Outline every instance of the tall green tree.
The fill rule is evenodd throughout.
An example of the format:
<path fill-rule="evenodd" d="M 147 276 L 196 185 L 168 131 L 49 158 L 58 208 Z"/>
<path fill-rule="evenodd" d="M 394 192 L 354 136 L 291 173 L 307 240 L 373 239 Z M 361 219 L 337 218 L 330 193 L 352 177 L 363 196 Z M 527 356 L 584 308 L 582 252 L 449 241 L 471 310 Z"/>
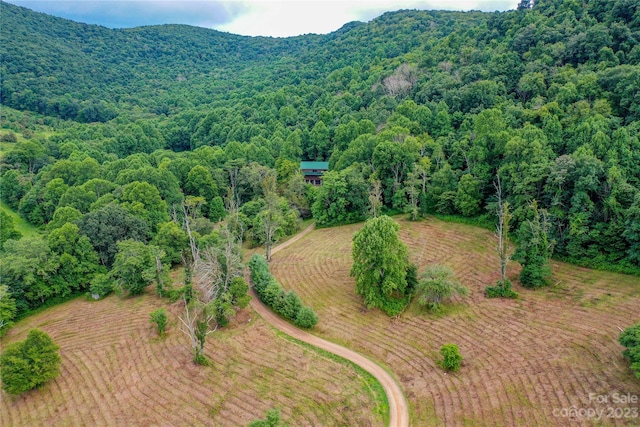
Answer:
<path fill-rule="evenodd" d="M 68 206 L 58 207 L 55 211 L 52 220 L 47 224 L 46 229 L 47 231 L 51 231 L 61 227 L 67 223 L 75 223 L 84 216 L 78 209 Z"/>
<path fill-rule="evenodd" d="M 101 208 L 86 215 L 78 221 L 79 230 L 83 234 L 87 236 L 98 253 L 100 262 L 109 268 L 112 264 L 118 251 L 117 242 L 121 240 L 131 239 L 146 242 L 150 233 L 149 227 L 147 223 L 131 214 L 117 204 L 111 203 Z"/>
<path fill-rule="evenodd" d="M 118 252 L 115 258 L 111 274 L 121 288 L 128 291 L 130 295 L 137 295 L 143 293 L 145 287 L 152 283 L 155 278 L 155 271 L 156 263 L 150 247 L 141 242 L 130 240 L 118 241 Z"/>
<path fill-rule="evenodd" d="M 10 394 L 16 395 L 42 386 L 59 375 L 61 359 L 58 353 L 59 348 L 47 334 L 37 329 L 32 329 L 25 340 L 13 343 L 8 345 L 0 356 L 0 374 L 3 389 Z"/>
<path fill-rule="evenodd" d="M 314 126 L 310 133 L 309 147 L 307 149 L 307 155 L 309 159 L 321 161 L 327 157 L 327 153 L 331 144 L 329 130 L 325 123 L 320 119 Z"/>
<path fill-rule="evenodd" d="M 13 218 L 7 214 L 4 210 L 0 210 L 0 248 L 7 240 L 12 239 L 16 240 L 21 238 L 22 234 L 14 228 Z"/>
<path fill-rule="evenodd" d="M 188 195 L 199 196 L 204 197 L 207 202 L 211 200 L 214 197 L 218 195 L 218 189 L 216 184 L 211 175 L 210 171 L 202 165 L 195 166 L 189 171 L 185 185 L 185 189 Z"/>
<path fill-rule="evenodd" d="M 385 215 L 367 220 L 363 228 L 354 234 L 352 252 L 353 264 L 350 274 L 356 280 L 356 293 L 364 298 L 364 302 L 368 308 L 376 307 L 381 309 L 390 315 L 398 315 L 407 303 L 407 285 L 406 274 L 409 265 L 407 247 L 398 237 L 399 225 L 391 218 Z"/>
<path fill-rule="evenodd" d="M 454 205 L 457 194 L 457 177 L 455 172 L 448 163 L 444 163 L 442 167 L 431 175 L 431 182 L 428 187 L 425 199 L 425 208 L 431 211 L 435 211 L 442 214 L 454 214 Z"/>
<path fill-rule="evenodd" d="M 549 283 L 551 275 L 550 259 L 552 255 L 555 242 L 550 237 L 550 222 L 546 210 L 538 208 L 537 201 L 534 200 L 527 208 L 527 218 L 521 225 L 518 234 L 519 245 L 512 258 L 517 261 L 523 266 L 520 275 L 520 282 L 526 287 L 534 288 L 543 286 Z"/>
<path fill-rule="evenodd" d="M 67 223 L 61 227 L 51 231 L 47 238 L 50 249 L 58 257 L 56 274 L 51 278 L 49 283 L 56 295 L 66 296 L 87 288 L 94 275 L 102 271 L 104 267 L 100 266 L 98 255 L 88 238 L 80 234 L 77 224 Z"/>
<path fill-rule="evenodd" d="M 353 222 L 361 220 L 365 217 L 369 204 L 368 198 L 369 192 L 369 186 L 363 177 L 364 172 L 358 164 L 341 171 L 327 171 L 323 177 L 323 185 L 318 188 L 312 208 L 313 215 L 319 225 L 333 225 Z"/>
<path fill-rule="evenodd" d="M 627 251 L 628 257 L 631 262 L 640 265 L 640 191 L 635 197 L 632 205 L 627 212 L 627 217 L 625 225 L 625 230 L 623 233 L 623 237 L 627 240 L 629 247 Z"/>
<path fill-rule="evenodd" d="M 170 221 L 159 225 L 158 232 L 152 240 L 151 243 L 164 251 L 164 255 L 163 262 L 175 265 L 182 262 L 182 251 L 186 250 L 189 246 L 189 238 L 187 234 L 176 222 Z"/>
<path fill-rule="evenodd" d="M 7 157 L 7 162 L 16 166 L 22 170 L 31 173 L 37 172 L 38 168 L 43 165 L 47 155 L 46 148 L 39 142 L 30 140 L 26 141 L 18 142 Z"/>
<path fill-rule="evenodd" d="M 480 192 L 479 183 L 471 174 L 465 174 L 460 179 L 454 203 L 457 210 L 463 215 L 469 217 L 477 215 L 480 210 L 480 204 L 482 200 L 482 196 Z"/>
<path fill-rule="evenodd" d="M 48 223 L 52 218 L 61 197 L 68 189 L 68 185 L 60 178 L 56 178 L 43 185 L 41 182 L 30 188 L 21 200 L 19 204 L 19 211 L 27 220 L 36 225 L 42 225 Z"/>
<path fill-rule="evenodd" d="M 17 310 L 15 301 L 12 297 L 9 291 L 8 286 L 4 285 L 0 285 L 0 337 L 2 337 L 7 330 L 13 323 Z"/>
<path fill-rule="evenodd" d="M 12 209 L 17 210 L 21 199 L 27 192 L 31 186 L 31 180 L 32 176 L 27 176 L 23 175 L 17 170 L 10 169 L 3 174 L 0 183 L 2 189 L 0 196 Z"/>
<path fill-rule="evenodd" d="M 160 196 L 158 189 L 154 186 L 146 182 L 135 181 L 124 186 L 122 191 L 121 204 L 123 208 L 132 214 L 148 223 L 151 230 L 155 233 L 159 224 L 168 220 L 167 207 L 165 202 Z"/>
<path fill-rule="evenodd" d="M 282 211 L 279 205 L 279 199 L 273 188 L 274 182 L 271 184 L 265 183 L 264 209 L 257 215 L 254 224 L 255 232 L 259 234 L 265 246 L 266 252 L 266 257 L 267 261 L 271 261 L 271 251 L 272 247 L 279 239 L 283 234 L 282 232 L 284 220 Z M 272 180 L 272 177 L 266 177 L 267 181 Z"/>
<path fill-rule="evenodd" d="M 56 296 L 52 282 L 56 275 L 59 265 L 59 257 L 51 251 L 46 240 L 36 237 L 31 237 L 18 240 L 9 240 L 5 242 L 3 255 L 0 259 L 1 283 L 7 285 L 12 296 L 15 300 L 19 313 L 43 304 L 48 298 Z"/>

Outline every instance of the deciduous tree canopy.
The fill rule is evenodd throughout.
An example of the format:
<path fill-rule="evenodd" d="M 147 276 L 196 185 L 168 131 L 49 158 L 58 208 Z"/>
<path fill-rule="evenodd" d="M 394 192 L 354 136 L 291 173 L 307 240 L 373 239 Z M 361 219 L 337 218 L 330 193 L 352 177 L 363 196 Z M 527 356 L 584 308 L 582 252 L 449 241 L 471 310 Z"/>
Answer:
<path fill-rule="evenodd" d="M 414 220 L 428 213 L 495 219 L 494 177 L 501 176 L 504 199 L 513 215 L 511 230 L 523 230 L 529 204 L 536 199 L 539 210 L 548 212 L 548 241 L 555 241 L 554 256 L 588 266 L 640 274 L 640 79 L 640 24 L 638 4 L 631 0 L 568 1 L 544 0 L 522 3 L 519 11 L 493 12 L 401 11 L 384 14 L 368 23 L 352 23 L 331 34 L 283 38 L 243 37 L 201 28 L 172 25 L 116 30 L 54 18 L 3 2 L 0 53 L 2 72 L 0 126 L 9 139 L 2 142 L 1 199 L 46 235 L 20 237 L 11 231 L 10 221 L 2 219 L 1 284 L 6 286 L 20 314 L 56 298 L 87 289 L 94 273 L 102 274 L 113 265 L 120 241 L 130 239 L 162 245 L 166 264 L 183 262 L 185 234 L 190 227 L 189 248 L 217 242 L 223 222 L 241 240 L 270 244 L 298 229 L 298 215 L 312 215 L 319 227 L 361 221 L 372 215 L 408 212 Z M 301 160 L 328 160 L 330 168 L 317 188 L 305 183 L 297 171 Z M 392 279 L 381 294 L 395 302 L 404 298 L 402 280 Z M 60 235 L 73 232 L 74 223 L 97 252 L 100 266 L 94 269 L 85 239 Z M 515 244 L 532 257 L 531 236 L 514 232 Z M 529 273 L 532 259 L 519 258 Z M 368 305 L 381 296 L 365 296 Z M 105 275 L 94 282 L 108 284 Z"/>
<path fill-rule="evenodd" d="M 400 313 L 407 302 L 407 284 L 406 275 L 409 264 L 406 245 L 399 240 L 398 233 L 399 225 L 386 215 L 366 220 L 364 227 L 354 234 L 352 251 L 353 265 L 350 273 L 356 280 L 356 292 L 364 298 L 364 302 L 367 307 L 378 307 L 390 315 L 395 315 Z"/>
<path fill-rule="evenodd" d="M 2 379 L 2 386 L 5 391 L 11 394 L 19 394 L 32 389 L 40 387 L 59 375 L 61 359 L 58 353 L 59 348 L 47 334 L 35 328 L 29 332 L 27 340 L 15 342 L 6 346 L 0 357 L 0 375 Z"/>

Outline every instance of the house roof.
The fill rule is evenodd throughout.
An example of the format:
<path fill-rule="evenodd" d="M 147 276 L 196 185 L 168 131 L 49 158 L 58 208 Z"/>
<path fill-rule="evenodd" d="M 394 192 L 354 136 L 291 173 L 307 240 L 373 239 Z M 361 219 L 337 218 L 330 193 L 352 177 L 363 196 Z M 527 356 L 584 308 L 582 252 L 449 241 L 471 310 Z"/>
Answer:
<path fill-rule="evenodd" d="M 302 169 L 309 169 L 324 170 L 328 170 L 329 166 L 329 162 L 307 161 L 302 161 L 300 165 L 301 170 Z"/>

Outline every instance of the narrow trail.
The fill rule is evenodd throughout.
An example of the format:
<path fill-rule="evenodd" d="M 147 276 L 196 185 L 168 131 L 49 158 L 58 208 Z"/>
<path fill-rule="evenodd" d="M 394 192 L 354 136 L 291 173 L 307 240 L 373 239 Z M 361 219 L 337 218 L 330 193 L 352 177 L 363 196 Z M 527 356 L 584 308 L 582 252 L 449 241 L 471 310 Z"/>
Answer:
<path fill-rule="evenodd" d="M 279 317 L 260 301 L 252 287 L 253 297 L 250 304 L 256 312 L 268 322 L 282 332 L 294 338 L 344 358 L 356 364 L 374 376 L 381 384 L 386 394 L 389 406 L 389 427 L 409 427 L 409 420 L 408 405 L 405 397 L 399 385 L 389 373 L 376 363 L 366 357 L 347 348 L 323 339 L 297 328 Z M 313 230 L 315 223 L 310 226 L 286 242 L 272 249 L 272 255 L 292 244 Z"/>

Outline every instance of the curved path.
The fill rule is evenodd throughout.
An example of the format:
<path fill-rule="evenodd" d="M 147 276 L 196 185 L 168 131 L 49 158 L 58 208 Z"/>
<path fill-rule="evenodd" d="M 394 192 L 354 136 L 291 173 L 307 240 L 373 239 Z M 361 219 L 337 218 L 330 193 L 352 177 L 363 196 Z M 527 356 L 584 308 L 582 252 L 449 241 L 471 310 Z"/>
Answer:
<path fill-rule="evenodd" d="M 252 287 L 253 297 L 250 304 L 256 312 L 268 322 L 284 333 L 299 340 L 337 355 L 353 362 L 374 376 L 381 384 L 386 394 L 389 406 L 389 427 L 409 427 L 409 420 L 408 405 L 405 397 L 398 384 L 390 374 L 380 366 L 368 358 L 337 344 L 333 343 L 301 330 L 279 317 L 261 302 Z M 288 241 L 272 249 L 273 254 L 295 242 L 313 230 L 315 223 L 311 225 Z"/>

